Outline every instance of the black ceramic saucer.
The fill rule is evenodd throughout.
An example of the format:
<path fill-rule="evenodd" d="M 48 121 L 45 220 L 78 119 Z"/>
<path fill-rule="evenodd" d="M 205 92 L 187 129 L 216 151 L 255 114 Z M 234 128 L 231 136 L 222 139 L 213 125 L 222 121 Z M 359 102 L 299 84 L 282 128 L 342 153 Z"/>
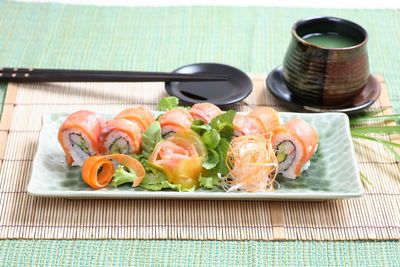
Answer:
<path fill-rule="evenodd" d="M 284 80 L 283 75 L 283 70 L 281 65 L 269 73 L 266 81 L 267 87 L 272 94 L 279 100 L 284 103 L 290 108 L 296 111 L 307 112 L 343 112 L 349 114 L 356 113 L 370 106 L 378 99 L 381 90 L 379 82 L 374 76 L 370 75 L 368 82 L 366 86 L 360 94 L 349 104 L 345 106 L 335 107 L 330 107 L 310 105 L 305 104 L 294 97 L 291 92 L 288 88 Z"/>
<path fill-rule="evenodd" d="M 187 65 L 173 71 L 174 73 L 195 74 L 218 74 L 225 75 L 229 77 L 227 81 L 176 82 L 169 82 L 165 84 L 166 89 L 169 94 L 175 96 L 185 103 L 192 104 L 203 102 L 209 102 L 218 106 L 222 106 L 235 103 L 240 101 L 247 97 L 251 92 L 253 87 L 251 79 L 243 72 L 236 68 L 227 65 L 212 63 L 199 63 L 195 64 Z"/>

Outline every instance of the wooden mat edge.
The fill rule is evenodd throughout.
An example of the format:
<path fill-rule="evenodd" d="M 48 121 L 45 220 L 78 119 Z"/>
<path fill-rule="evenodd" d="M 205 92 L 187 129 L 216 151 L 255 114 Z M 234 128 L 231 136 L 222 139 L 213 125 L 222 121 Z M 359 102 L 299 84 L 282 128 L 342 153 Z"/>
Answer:
<path fill-rule="evenodd" d="M 0 171 L 2 166 L 5 151 L 8 139 L 9 132 L 12 120 L 17 97 L 18 85 L 14 83 L 8 83 L 6 90 L 6 96 L 5 94 L 3 109 L 0 121 Z"/>

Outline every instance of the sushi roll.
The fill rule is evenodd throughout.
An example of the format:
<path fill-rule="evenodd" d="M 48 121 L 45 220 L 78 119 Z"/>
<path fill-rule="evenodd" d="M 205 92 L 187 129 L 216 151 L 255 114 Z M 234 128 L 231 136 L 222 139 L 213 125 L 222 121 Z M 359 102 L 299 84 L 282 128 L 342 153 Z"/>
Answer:
<path fill-rule="evenodd" d="M 233 120 L 234 132 L 234 136 L 237 137 L 245 135 L 263 134 L 263 128 L 259 122 L 254 118 L 245 115 L 240 113 L 237 113 L 234 118 Z"/>
<path fill-rule="evenodd" d="M 132 108 L 126 109 L 119 113 L 114 119 L 126 119 L 133 122 L 137 124 L 141 130 L 142 134 L 154 121 L 155 123 L 155 119 L 153 115 L 147 108 L 143 107 L 135 107 L 137 108 Z"/>
<path fill-rule="evenodd" d="M 273 129 L 272 143 L 275 150 L 278 162 L 278 173 L 281 173 L 285 177 L 293 179 L 301 175 L 302 171 L 308 168 L 310 159 L 311 159 L 317 149 L 318 139 L 317 133 L 311 125 L 302 119 L 293 119 Z"/>
<path fill-rule="evenodd" d="M 131 121 L 124 119 L 115 119 L 106 121 L 105 125 L 101 132 L 99 139 L 100 145 L 100 152 L 104 154 L 135 154 L 139 152 L 141 147 L 141 140 L 142 136 L 141 131 L 138 125 Z"/>
<path fill-rule="evenodd" d="M 194 105 L 193 105 L 189 112 L 193 118 L 194 119 L 199 119 L 203 121 L 208 124 L 209 123 L 210 123 L 213 118 L 221 114 L 222 114 L 222 112 L 220 108 L 213 104 L 209 103 L 199 103 Z"/>
<path fill-rule="evenodd" d="M 99 136 L 104 125 L 105 121 L 102 117 L 93 112 L 85 110 L 81 110 L 73 113 L 64 121 L 59 130 L 58 135 L 58 140 L 62 147 L 65 153 L 68 165 L 77 166 L 82 166 L 86 158 L 99 153 Z"/>
<path fill-rule="evenodd" d="M 185 129 L 190 129 L 193 119 L 190 113 L 186 110 L 182 108 L 176 108 L 168 111 L 163 115 L 158 120 L 161 126 L 163 138 L 167 136 Z"/>
<path fill-rule="evenodd" d="M 274 128 L 280 124 L 280 121 L 279 116 L 277 111 L 272 108 L 268 107 L 258 107 L 248 114 L 247 116 L 256 120 L 261 126 L 263 130 L 262 134 L 265 134 L 269 132 Z"/>

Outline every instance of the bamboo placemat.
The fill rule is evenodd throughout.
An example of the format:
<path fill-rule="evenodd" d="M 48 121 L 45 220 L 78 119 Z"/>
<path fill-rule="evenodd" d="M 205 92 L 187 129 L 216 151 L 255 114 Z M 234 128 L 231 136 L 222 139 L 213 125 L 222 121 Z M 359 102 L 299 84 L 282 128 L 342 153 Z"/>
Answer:
<path fill-rule="evenodd" d="M 71 83 L 57 84 L 9 84 L 0 129 L 0 238 L 124 239 L 131 238 L 156 239 L 165 239 L 278 240 L 319 240 L 400 239 L 400 165 L 391 154 L 378 144 L 366 141 L 354 140 L 360 169 L 375 186 L 365 185 L 365 194 L 362 198 L 321 202 L 214 201 L 162 200 L 79 200 L 38 198 L 27 195 L 26 190 L 38 139 L 42 114 L 52 112 L 71 112 L 81 109 L 112 113 L 133 105 L 144 105 L 153 109 L 158 102 L 159 98 L 166 95 L 162 83 L 121 84 Z M 285 107 L 279 104 L 268 92 L 265 87 L 265 74 L 251 75 L 254 85 L 254 91 L 245 101 L 230 107 L 240 111 L 247 111 L 258 105 L 272 106 L 280 111 L 286 111 Z M 379 77 L 383 89 L 380 99 L 370 108 L 389 107 L 385 112 L 390 114 L 391 108 L 383 77 Z M 383 135 L 382 138 L 398 138 Z"/>

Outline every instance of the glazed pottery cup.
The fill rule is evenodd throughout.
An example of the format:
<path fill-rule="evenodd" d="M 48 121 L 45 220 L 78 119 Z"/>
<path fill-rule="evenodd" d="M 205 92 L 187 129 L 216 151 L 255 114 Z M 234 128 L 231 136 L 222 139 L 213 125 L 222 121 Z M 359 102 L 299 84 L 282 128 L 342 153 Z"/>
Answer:
<path fill-rule="evenodd" d="M 295 98 L 308 105 L 312 105 L 328 107 L 334 107 L 345 106 L 364 89 L 368 81 L 369 73 L 369 68 L 367 50 L 366 46 L 368 39 L 368 35 L 365 29 L 359 25 L 350 21 L 338 18 L 330 17 L 317 17 L 302 19 L 295 23 L 292 29 L 292 38 L 283 63 L 283 73 L 285 82 Z M 323 35 L 325 34 L 342 36 L 345 40 L 350 39 L 352 42 L 350 46 L 340 47 L 334 47 L 324 44 L 312 43 L 308 37 L 316 35 Z"/>

